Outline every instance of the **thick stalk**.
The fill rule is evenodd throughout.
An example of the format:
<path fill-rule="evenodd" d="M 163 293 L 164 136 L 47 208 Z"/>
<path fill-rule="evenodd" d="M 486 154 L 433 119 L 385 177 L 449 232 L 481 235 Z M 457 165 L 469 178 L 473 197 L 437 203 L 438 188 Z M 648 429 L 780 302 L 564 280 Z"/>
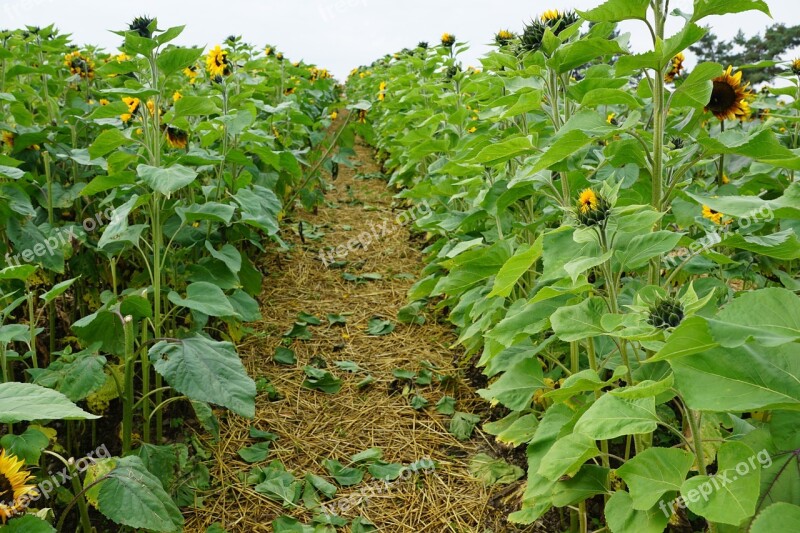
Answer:
<path fill-rule="evenodd" d="M 122 446 L 122 455 L 124 456 L 130 453 L 131 445 L 131 438 L 133 426 L 134 380 L 134 365 L 135 361 L 133 321 L 131 316 L 124 316 L 123 321 L 124 344 L 125 380 L 124 386 L 123 409 Z"/>
<path fill-rule="evenodd" d="M 29 321 L 29 345 L 31 354 L 33 368 L 38 368 L 38 360 L 36 344 L 36 324 L 35 309 L 33 289 L 28 284 L 27 297 Z"/>
<path fill-rule="evenodd" d="M 653 81 L 653 114 L 654 118 L 653 141 L 653 149 L 652 198 L 651 202 L 654 209 L 661 210 L 664 178 L 663 158 L 665 125 L 666 121 L 664 67 L 659 60 L 658 70 Z M 654 46 L 656 50 L 658 42 L 664 40 L 664 31 L 665 17 L 663 0 L 657 0 L 655 4 L 655 25 Z M 650 263 L 649 280 L 651 285 L 657 285 L 660 275 L 661 257 L 655 257 Z M 660 220 L 655 223 L 655 230 L 659 230 L 661 226 Z"/>

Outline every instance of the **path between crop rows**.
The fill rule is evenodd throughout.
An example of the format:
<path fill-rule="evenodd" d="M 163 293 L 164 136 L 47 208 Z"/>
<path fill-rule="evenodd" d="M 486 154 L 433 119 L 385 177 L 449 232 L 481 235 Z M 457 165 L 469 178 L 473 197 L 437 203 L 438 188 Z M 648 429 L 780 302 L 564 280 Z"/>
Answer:
<path fill-rule="evenodd" d="M 298 237 L 298 219 L 286 224 L 282 237 L 294 247 L 289 253 L 271 251 L 259 264 L 266 273 L 261 298 L 263 321 L 254 327 L 263 335 L 250 337 L 239 350 L 252 377 L 267 377 L 285 399 L 270 402 L 265 393 L 259 393 L 255 421 L 233 417 L 221 422 L 221 441 L 209 444 L 218 459 L 211 473 L 217 485 L 208 495 L 205 508 L 187 515 L 186 531 L 202 531 L 216 521 L 231 532 L 272 532 L 271 521 L 284 513 L 309 522 L 313 514 L 303 510 L 286 510 L 239 479 L 252 467 L 240 459 L 236 451 L 255 442 L 249 438 L 249 425 L 279 435 L 265 463 L 277 459 L 300 480 L 307 472 L 327 477 L 322 461 L 331 457 L 347 465 L 349 456 L 372 447 L 381 447 L 386 462 L 409 464 L 427 457 L 439 462 L 435 473 L 392 483 L 387 489 L 367 475 L 360 485 L 340 489 L 331 503 L 354 501 L 360 495 L 369 495 L 369 501 L 340 514 L 350 519 L 362 515 L 386 532 L 504 531 L 489 523 L 491 495 L 481 483 L 471 478 L 465 464 L 482 444 L 482 437 L 463 444 L 448 433 L 449 417 L 437 413 L 434 406 L 444 394 L 457 398 L 457 411 L 470 412 L 480 409 L 480 400 L 459 378 L 446 387 L 436 383 L 418 390 L 430 403 L 424 411 L 415 411 L 391 374 L 396 367 L 417 371 L 422 361 L 432 362 L 446 375 L 455 376 L 454 359 L 459 352 L 449 349 L 454 340 L 450 326 L 438 324 L 429 316 L 425 325 L 396 324 L 395 332 L 384 336 L 369 336 L 366 331 L 368 321 L 376 316 L 396 322 L 397 311 L 406 303 L 406 293 L 423 266 L 420 248 L 404 227 L 397 225 L 392 195 L 383 180 L 373 178 L 378 170 L 369 147 L 356 145 L 357 167 L 353 170 L 342 165 L 340 175 L 317 214 L 297 214 L 303 220 L 305 243 Z M 390 231 L 367 249 L 358 249 L 347 256 L 345 269 L 328 269 L 319 257 L 320 248 L 345 244 L 361 232 L 383 227 L 384 222 Z M 273 363 L 272 356 L 301 311 L 322 318 L 322 325 L 309 327 L 312 339 L 292 341 L 298 364 L 289 366 Z M 331 395 L 303 388 L 304 368 L 314 356 L 323 357 L 331 371 L 345 382 L 340 392 Z M 358 283 L 343 279 L 343 272 L 352 274 L 379 273 L 382 279 Z M 337 368 L 335 361 L 353 361 L 366 372 L 352 374 Z M 329 314 L 348 314 L 345 326 L 329 326 L 324 318 Z M 377 380 L 364 391 L 356 386 L 368 373 Z"/>

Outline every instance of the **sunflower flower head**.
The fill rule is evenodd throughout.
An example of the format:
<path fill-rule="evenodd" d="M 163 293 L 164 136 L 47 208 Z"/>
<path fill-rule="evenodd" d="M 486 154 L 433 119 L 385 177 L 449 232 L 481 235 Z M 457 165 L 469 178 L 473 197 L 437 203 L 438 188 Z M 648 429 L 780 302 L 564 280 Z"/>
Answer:
<path fill-rule="evenodd" d="M 0 139 L 2 142 L 2 144 L 12 149 L 14 145 L 14 138 L 15 136 L 13 132 L 7 131 L 2 131 Z"/>
<path fill-rule="evenodd" d="M 606 120 L 607 124 L 614 126 L 618 126 L 618 122 L 616 119 L 617 114 L 612 112 L 608 114 Z"/>
<path fill-rule="evenodd" d="M 800 58 L 797 58 L 792 61 L 791 65 L 791 69 L 794 74 L 798 76 L 800 76 Z"/>
<path fill-rule="evenodd" d="M 500 30 L 495 36 L 495 41 L 497 45 L 502 46 L 508 45 L 515 37 L 513 33 L 508 30 Z"/>
<path fill-rule="evenodd" d="M 206 58 L 206 69 L 210 78 L 214 79 L 221 78 L 225 76 L 229 76 L 232 72 L 232 66 L 228 57 L 228 51 L 221 49 L 220 45 L 216 45 L 209 53 Z"/>
<path fill-rule="evenodd" d="M 704 109 L 711 112 L 720 120 L 734 120 L 747 118 L 751 113 L 748 101 L 753 97 L 753 93 L 749 90 L 749 83 L 742 85 L 742 71 L 732 74 L 732 66 L 729 66 L 723 75 L 714 79 L 712 92 L 710 100 Z"/>
<path fill-rule="evenodd" d="M 171 126 L 167 126 L 165 129 L 165 135 L 167 143 L 171 148 L 178 149 L 186 149 L 188 145 L 188 133 L 181 129 Z"/>
<path fill-rule="evenodd" d="M 670 83 L 674 82 L 675 79 L 680 76 L 684 68 L 685 55 L 681 52 L 674 57 L 671 62 L 671 67 L 665 76 L 665 82 Z"/>
<path fill-rule="evenodd" d="M 557 36 L 565 29 L 575 23 L 579 20 L 578 15 L 573 11 L 560 12 L 557 10 L 547 10 L 537 19 L 535 19 L 525 26 L 521 39 L 521 51 L 533 51 L 538 50 L 541 46 L 545 33 L 548 28 Z"/>
<path fill-rule="evenodd" d="M 447 48 L 452 48 L 456 41 L 455 35 L 445 32 L 441 37 L 441 45 Z"/>
<path fill-rule="evenodd" d="M 702 216 L 717 225 L 719 225 L 722 223 L 723 213 L 717 211 L 713 209 L 706 205 L 702 205 Z"/>
<path fill-rule="evenodd" d="M 650 309 L 650 313 L 648 319 L 649 324 L 659 329 L 669 329 L 677 327 L 684 318 L 684 311 L 683 307 L 679 301 L 673 298 L 664 298 L 656 302 Z"/>
<path fill-rule="evenodd" d="M 129 26 L 130 31 L 133 31 L 139 34 L 139 36 L 146 38 L 152 38 L 156 20 L 146 16 L 141 16 L 133 19 Z"/>
<path fill-rule="evenodd" d="M 0 523 L 5 524 L 8 519 L 23 513 L 29 499 L 38 493 L 34 485 L 26 483 L 33 478 L 23 467 L 25 462 L 12 455 L 8 455 L 4 449 L 0 454 Z"/>
<path fill-rule="evenodd" d="M 591 188 L 587 188 L 580 193 L 577 204 L 576 217 L 579 223 L 585 226 L 592 226 L 604 224 L 610 213 L 611 207 L 608 201 L 601 195 L 597 193 Z"/>
<path fill-rule="evenodd" d="M 366 124 L 367 114 L 367 110 L 361 109 L 363 110 L 359 110 L 358 115 L 358 122 L 362 124 Z"/>
<path fill-rule="evenodd" d="M 140 104 L 141 103 L 140 99 L 133 97 L 123 97 L 122 100 L 128 107 L 128 112 L 120 115 L 121 120 L 126 123 L 130 121 L 133 117 L 139 110 Z"/>
<path fill-rule="evenodd" d="M 430 44 L 426 41 L 421 41 L 417 44 L 417 48 L 426 49 L 428 49 L 429 45 Z"/>
<path fill-rule="evenodd" d="M 274 55 L 274 48 L 271 46 L 267 46 L 264 51 L 266 57 L 269 57 Z"/>
<path fill-rule="evenodd" d="M 381 82 L 379 86 L 379 92 L 378 97 L 379 101 L 384 101 L 385 99 L 387 87 L 387 83 L 385 81 L 381 81 Z"/>
<path fill-rule="evenodd" d="M 74 51 L 65 55 L 64 60 L 64 64 L 70 71 L 71 75 L 76 75 L 84 79 L 94 79 L 95 75 L 95 71 L 94 70 L 95 64 L 92 58 L 87 55 L 83 55 L 80 51 Z"/>
<path fill-rule="evenodd" d="M 191 84 L 194 84 L 198 75 L 198 69 L 196 65 L 192 65 L 183 69 L 183 73 L 188 79 Z"/>
<path fill-rule="evenodd" d="M 183 96 L 179 91 L 175 91 L 172 96 L 173 102 L 177 102 L 179 100 L 183 98 Z"/>

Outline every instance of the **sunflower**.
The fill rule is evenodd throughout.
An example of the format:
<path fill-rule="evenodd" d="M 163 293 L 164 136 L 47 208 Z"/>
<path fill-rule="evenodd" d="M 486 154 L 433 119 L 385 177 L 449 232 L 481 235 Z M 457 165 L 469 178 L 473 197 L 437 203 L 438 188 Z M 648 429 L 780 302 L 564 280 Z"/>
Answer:
<path fill-rule="evenodd" d="M 283 61 L 284 59 L 284 55 L 282 52 L 278 52 L 275 57 L 280 61 Z"/>
<path fill-rule="evenodd" d="M 541 14 L 540 18 L 542 22 L 554 21 L 558 19 L 562 16 L 559 11 L 555 9 L 550 9 L 552 10 L 547 10 Z"/>
<path fill-rule="evenodd" d="M 71 74 L 80 76 L 81 78 L 88 79 L 93 79 L 95 75 L 94 69 L 95 64 L 92 58 L 88 56 L 84 56 L 80 51 L 75 51 L 65 55 L 64 60 L 64 65 L 70 69 Z"/>
<path fill-rule="evenodd" d="M 145 16 L 137 17 L 128 25 L 130 30 L 138 33 L 142 37 L 148 38 L 152 38 L 153 30 L 150 26 L 155 22 L 152 18 Z"/>
<path fill-rule="evenodd" d="M 616 119 L 616 113 L 612 113 L 614 112 L 608 114 L 606 120 L 607 124 L 614 126 L 615 126 L 619 125 Z"/>
<path fill-rule="evenodd" d="M 508 44 L 516 37 L 513 33 L 507 30 L 500 30 L 495 36 L 495 41 L 499 46 L 503 46 Z"/>
<path fill-rule="evenodd" d="M 110 102 L 109 100 L 105 98 L 102 98 L 98 100 L 99 105 L 104 106 L 108 105 Z"/>
<path fill-rule="evenodd" d="M 210 51 L 206 59 L 206 69 L 210 77 L 213 79 L 224 76 L 228 76 L 232 73 L 231 64 L 228 58 L 228 51 L 221 49 L 220 45 L 218 45 Z"/>
<path fill-rule="evenodd" d="M 800 58 L 796 58 L 798 59 L 793 60 L 791 64 L 791 69 L 794 74 L 800 76 Z"/>
<path fill-rule="evenodd" d="M 671 68 L 669 72 L 665 75 L 665 82 L 672 83 L 675 79 L 675 78 L 679 77 L 684 68 L 683 61 L 684 63 L 685 58 L 684 54 L 681 52 L 674 57 L 671 62 Z"/>
<path fill-rule="evenodd" d="M 455 35 L 446 32 L 442 35 L 441 40 L 442 47 L 443 46 L 447 48 L 452 48 L 456 41 L 456 39 Z"/>
<path fill-rule="evenodd" d="M 722 222 L 723 215 L 724 214 L 712 209 L 706 205 L 702 205 L 702 216 L 707 219 L 711 221 L 715 224 L 720 225 Z"/>
<path fill-rule="evenodd" d="M 177 149 L 186 149 L 188 145 L 188 132 L 172 126 L 167 126 L 165 129 L 165 134 L 168 146 Z"/>
<path fill-rule="evenodd" d="M 387 88 L 387 83 L 384 81 L 382 81 L 379 86 L 379 93 L 378 97 L 379 101 L 384 101 L 385 99 L 386 92 Z"/>
<path fill-rule="evenodd" d="M 13 132 L 8 131 L 4 131 L 3 130 L 1 139 L 3 144 L 9 147 L 9 148 L 13 148 L 14 144 L 14 138 L 15 136 Z"/>
<path fill-rule="evenodd" d="M 364 124 L 366 123 L 367 114 L 367 110 L 359 110 L 358 115 L 358 122 Z"/>
<path fill-rule="evenodd" d="M 133 97 L 123 97 L 122 100 L 128 107 L 128 113 L 123 113 L 120 117 L 123 122 L 129 122 L 135 113 L 136 114 L 138 112 L 140 104 L 140 99 Z"/>
<path fill-rule="evenodd" d="M 417 48 L 426 49 L 429 47 L 429 43 L 425 41 L 420 41 L 417 46 Z"/>
<path fill-rule="evenodd" d="M 680 324 L 684 317 L 684 311 L 683 307 L 679 301 L 673 298 L 666 298 L 658 301 L 651 307 L 648 319 L 649 324 L 659 329 L 666 329 L 675 328 Z"/>
<path fill-rule="evenodd" d="M 7 455 L 4 449 L 0 454 L 0 522 L 5 524 L 8 518 L 14 517 L 23 511 L 29 498 L 38 494 L 35 485 L 25 484 L 33 478 L 26 470 L 22 469 L 25 462 L 12 455 Z"/>
<path fill-rule="evenodd" d="M 274 48 L 270 46 L 267 46 L 264 51 L 265 52 L 265 56 L 269 57 L 274 55 Z"/>
<path fill-rule="evenodd" d="M 541 15 L 538 19 L 533 20 L 525 26 L 520 42 L 522 51 L 533 51 L 538 50 L 541 46 L 544 35 L 548 27 L 557 37 L 564 29 L 580 20 L 574 11 L 561 12 L 554 10 L 548 10 Z"/>
<path fill-rule="evenodd" d="M 704 110 L 712 112 L 720 120 L 746 118 L 751 113 L 748 101 L 753 95 L 748 89 L 749 83 L 742 85 L 742 71 L 732 74 L 732 66 L 729 66 L 723 75 L 714 79 L 712 92 L 710 100 Z"/>
<path fill-rule="evenodd" d="M 172 96 L 173 102 L 176 102 L 182 98 L 183 98 L 183 96 L 179 91 L 175 91 Z"/>
<path fill-rule="evenodd" d="M 333 111 L 330 115 L 330 119 L 332 120 L 336 120 L 338 117 L 338 113 L 337 111 Z"/>
<path fill-rule="evenodd" d="M 581 192 L 578 199 L 576 216 L 581 225 L 590 226 L 601 224 L 605 222 L 610 212 L 610 206 L 607 200 L 589 187 Z"/>
<path fill-rule="evenodd" d="M 196 64 L 191 66 L 187 67 L 183 70 L 184 75 L 188 78 L 190 83 L 194 84 L 198 75 L 197 68 Z"/>
<path fill-rule="evenodd" d="M 473 134 L 471 133 L 475 133 L 477 131 L 477 127 L 474 126 L 468 129 L 468 133 Z"/>
<path fill-rule="evenodd" d="M 730 182 L 730 180 L 727 174 L 723 174 L 722 177 L 722 184 L 729 184 Z"/>

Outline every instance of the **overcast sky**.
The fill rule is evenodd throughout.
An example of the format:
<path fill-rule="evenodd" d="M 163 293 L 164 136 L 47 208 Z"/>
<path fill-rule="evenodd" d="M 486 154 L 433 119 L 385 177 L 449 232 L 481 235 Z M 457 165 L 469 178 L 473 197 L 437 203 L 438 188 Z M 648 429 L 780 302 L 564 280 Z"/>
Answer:
<path fill-rule="evenodd" d="M 0 28 L 16 28 L 27 24 L 42 26 L 55 22 L 62 32 L 71 33 L 76 43 L 99 44 L 111 51 L 115 50 L 120 38 L 108 31 L 122 29 L 135 16 L 144 14 L 157 17 L 161 28 L 183 24 L 187 27 L 179 43 L 215 46 L 231 34 L 243 36 L 245 40 L 261 47 L 266 43 L 273 43 L 293 61 L 301 59 L 329 69 L 342 80 L 354 66 L 366 64 L 387 53 L 414 46 L 422 40 L 435 44 L 444 31 L 455 34 L 459 41 L 469 41 L 472 49 L 462 57 L 465 65 L 478 65 L 477 59 L 486 51 L 494 33 L 500 29 L 521 30 L 523 23 L 546 9 L 587 9 L 599 4 L 601 0 L 218 0 L 171 1 L 159 0 L 112 1 L 107 0 L 0 0 Z M 749 35 L 758 32 L 774 21 L 762 13 L 753 11 L 748 13 L 704 19 L 718 36 L 729 38 L 741 28 Z M 796 0 L 768 0 L 775 21 L 789 25 L 800 24 L 800 2 Z M 623 27 L 623 31 L 631 31 L 634 49 L 641 50 L 649 45 L 649 35 L 641 22 L 631 22 Z M 692 11 L 692 0 L 672 0 L 670 6 Z"/>

